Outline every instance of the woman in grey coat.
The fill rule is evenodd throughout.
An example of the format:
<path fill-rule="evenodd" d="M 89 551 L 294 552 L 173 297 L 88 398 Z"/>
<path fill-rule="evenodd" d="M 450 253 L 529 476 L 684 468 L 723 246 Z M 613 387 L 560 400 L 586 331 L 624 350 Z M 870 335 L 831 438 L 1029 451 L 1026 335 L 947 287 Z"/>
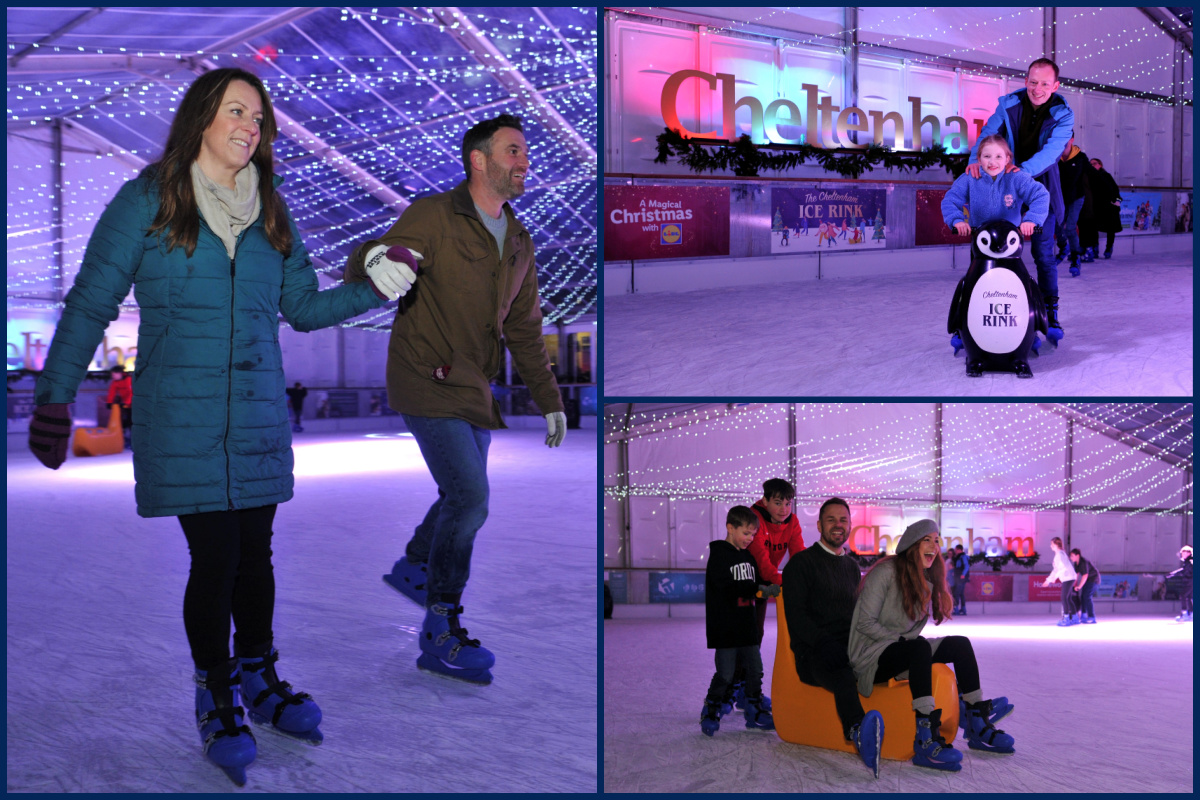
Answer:
<path fill-rule="evenodd" d="M 1013 710 L 1005 698 L 984 701 L 980 686 L 978 667 L 970 641 L 961 635 L 929 640 L 919 635 L 932 615 L 936 625 L 952 617 L 953 600 L 946 586 L 945 564 L 940 555 L 940 535 L 936 522 L 924 519 L 909 526 L 898 543 L 895 555 L 880 559 L 862 579 L 852 619 L 848 653 L 862 695 L 869 696 L 875 685 L 894 677 L 908 678 L 917 725 L 913 764 L 949 771 L 961 771 L 962 754 L 946 743 L 940 733 L 941 709 L 936 709 L 932 689 L 932 663 L 953 664 L 964 706 L 961 716 L 970 748 L 995 752 L 1013 752 L 1013 738 L 991 724 Z"/>

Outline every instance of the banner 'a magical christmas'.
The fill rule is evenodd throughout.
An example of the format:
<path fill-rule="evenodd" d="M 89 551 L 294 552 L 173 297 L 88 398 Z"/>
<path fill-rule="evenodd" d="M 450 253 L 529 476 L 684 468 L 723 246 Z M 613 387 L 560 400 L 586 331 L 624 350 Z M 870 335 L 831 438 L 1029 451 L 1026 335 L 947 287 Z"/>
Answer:
<path fill-rule="evenodd" d="M 608 261 L 729 255 L 730 188 L 726 187 L 643 186 L 606 186 L 604 192 L 604 259 Z"/>
<path fill-rule="evenodd" d="M 815 187 L 773 188 L 771 194 L 771 253 L 781 253 L 813 251 L 830 252 L 863 249 L 880 249 L 886 246 L 886 189 L 858 189 L 851 187 L 821 188 Z"/>

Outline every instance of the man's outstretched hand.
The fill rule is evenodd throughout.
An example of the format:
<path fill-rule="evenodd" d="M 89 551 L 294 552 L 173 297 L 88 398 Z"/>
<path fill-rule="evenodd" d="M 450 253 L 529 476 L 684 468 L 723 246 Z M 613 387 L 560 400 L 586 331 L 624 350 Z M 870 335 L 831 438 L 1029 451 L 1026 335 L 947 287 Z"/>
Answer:
<path fill-rule="evenodd" d="M 36 407 L 29 427 L 29 446 L 34 455 L 47 467 L 57 470 L 66 460 L 72 424 L 67 404 L 44 404 Z"/>

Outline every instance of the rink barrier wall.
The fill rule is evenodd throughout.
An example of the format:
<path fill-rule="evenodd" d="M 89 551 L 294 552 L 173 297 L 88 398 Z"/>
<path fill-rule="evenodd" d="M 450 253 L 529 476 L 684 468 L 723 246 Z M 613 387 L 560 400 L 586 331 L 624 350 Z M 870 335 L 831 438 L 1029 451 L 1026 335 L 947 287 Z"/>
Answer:
<path fill-rule="evenodd" d="M 686 603 L 625 604 L 617 603 L 613 609 L 613 619 L 703 619 L 705 615 L 704 604 Z M 1061 606 L 1058 601 L 1000 602 L 967 601 L 967 616 L 993 617 L 998 616 L 1061 616 Z M 1180 601 L 1157 600 L 1153 601 L 1107 600 L 1092 598 L 1097 618 L 1102 621 L 1105 616 L 1153 616 L 1172 617 L 1180 611 Z M 769 604 L 767 616 L 772 619 L 776 618 L 774 604 Z"/>
<path fill-rule="evenodd" d="M 675 292 L 822 279 L 844 278 L 966 269 L 970 261 L 970 247 L 940 245 L 848 253 L 759 255 L 747 257 L 716 257 L 688 260 L 668 260 L 604 262 L 604 297 L 632 293 Z M 1115 238 L 1111 265 L 1118 266 L 1121 260 L 1143 255 L 1192 251 L 1192 234 L 1121 235 Z"/>

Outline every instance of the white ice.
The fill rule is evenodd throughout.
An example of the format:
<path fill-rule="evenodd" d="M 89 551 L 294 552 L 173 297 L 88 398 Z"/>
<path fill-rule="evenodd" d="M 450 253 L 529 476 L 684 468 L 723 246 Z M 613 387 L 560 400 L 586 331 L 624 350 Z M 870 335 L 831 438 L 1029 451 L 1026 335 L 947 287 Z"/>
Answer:
<path fill-rule="evenodd" d="M 712 651 L 705 648 L 704 617 L 679 619 L 621 619 L 622 607 L 617 607 L 617 619 L 604 621 L 604 791 L 609 792 L 1164 792 L 1193 793 L 1193 660 L 1191 623 L 1173 623 L 1168 616 L 1105 616 L 1097 604 L 1098 624 L 1058 628 L 1052 616 L 977 616 L 971 602 L 972 616 L 955 618 L 925 635 L 968 635 L 978 657 L 984 696 L 1006 695 L 1016 711 L 998 726 L 1015 737 L 1015 754 L 982 753 L 967 749 L 960 730 L 954 745 L 965 752 L 961 773 L 944 773 L 900 761 L 884 760 L 878 781 L 856 755 L 782 742 L 774 732 L 746 729 L 740 712 L 725 717 L 713 738 L 703 735 L 697 722 L 713 669 Z M 776 619 L 770 614 L 762 647 L 766 688 L 770 685 L 776 646 Z"/>
<path fill-rule="evenodd" d="M 413 440 L 390 433 L 379 439 L 348 433 L 297 436 L 296 498 L 279 506 L 273 541 L 277 586 L 275 629 L 280 678 L 314 697 L 323 709 L 325 742 L 317 748 L 261 731 L 258 760 L 248 768 L 247 790 L 283 792 L 595 792 L 597 784 L 597 644 L 596 431 L 572 429 L 559 449 L 544 447 L 544 431 L 497 430 L 490 450 L 491 513 L 476 542 L 462 623 L 498 656 L 492 686 L 477 687 L 420 672 L 415 666 L 422 610 L 381 581 L 437 493 Z M 184 537 L 175 518 L 141 519 L 135 513 L 130 454 L 69 461 L 55 473 L 9 442 L 7 521 L 7 759 L 9 792 L 223 792 L 235 786 L 203 757 L 194 719 L 192 667 L 182 622 L 182 600 L 190 562 Z"/>
<path fill-rule="evenodd" d="M 629 294 L 604 298 L 603 364 L 605 396 L 1191 396 L 1193 389 L 1193 277 L 1191 252 L 1119 257 L 1083 265 L 1081 277 L 1075 278 L 1060 264 L 1061 321 L 1066 334 L 1057 350 L 1050 346 L 1029 360 L 1035 377 L 1025 381 L 1011 374 L 986 373 L 982 378 L 966 378 L 964 353 L 953 356 L 945 326 L 951 297 L 963 270 L 793 282 L 669 293 Z"/>

